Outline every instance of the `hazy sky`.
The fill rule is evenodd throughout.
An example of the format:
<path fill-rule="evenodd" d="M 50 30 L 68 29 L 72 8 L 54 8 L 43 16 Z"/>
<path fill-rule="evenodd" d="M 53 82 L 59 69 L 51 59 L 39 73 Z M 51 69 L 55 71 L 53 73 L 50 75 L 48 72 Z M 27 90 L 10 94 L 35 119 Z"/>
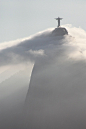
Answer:
<path fill-rule="evenodd" d="M 1 42 L 18 39 L 19 38 L 23 38 L 35 33 L 42 30 L 53 27 L 56 27 L 57 25 L 56 20 L 55 22 L 54 18 L 59 16 L 63 18 L 64 18 L 61 22 L 62 25 L 67 24 L 71 24 L 74 26 L 79 27 L 79 26 L 85 30 L 86 30 L 86 24 L 85 26 L 86 20 L 86 15 L 85 17 L 86 7 L 86 1 L 84 0 L 46 0 L 6 0 L 1 0 L 0 3 L 0 42 Z"/>

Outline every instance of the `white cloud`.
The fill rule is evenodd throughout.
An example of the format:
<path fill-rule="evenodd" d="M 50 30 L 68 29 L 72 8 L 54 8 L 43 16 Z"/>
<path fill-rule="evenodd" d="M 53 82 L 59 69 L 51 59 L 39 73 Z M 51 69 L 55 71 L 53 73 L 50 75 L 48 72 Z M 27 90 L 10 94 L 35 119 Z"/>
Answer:
<path fill-rule="evenodd" d="M 4 68 L 3 69 L 0 74 L 3 74 L 4 71 L 6 75 L 6 70 L 10 69 L 11 67 L 12 72 L 11 76 L 18 71 L 19 71 L 25 68 L 27 69 L 26 66 L 30 64 L 27 62 L 33 62 L 30 68 L 33 69 L 31 78 L 30 87 L 26 97 L 25 110 L 24 114 L 22 113 L 19 114 L 20 116 L 17 114 L 22 107 L 19 103 L 16 105 L 21 107 L 21 108 L 17 109 L 12 108 L 11 112 L 12 111 L 15 111 L 15 115 L 14 117 L 13 113 L 10 117 L 9 114 L 10 112 L 3 113 L 5 116 L 1 123 L 1 127 L 7 128 L 10 127 L 12 122 L 10 122 L 13 117 L 13 122 L 16 128 L 17 129 L 21 128 L 21 129 L 25 128 L 25 125 L 27 126 L 26 128 L 28 128 L 28 123 L 30 128 L 33 129 L 35 128 L 40 129 L 44 129 L 47 127 L 50 129 L 54 127 L 54 129 L 57 129 L 57 124 L 59 129 L 60 128 L 67 128 L 71 127 L 80 129 L 84 128 L 85 120 L 85 115 L 84 111 L 86 110 L 86 104 L 85 100 L 86 96 L 85 90 L 86 92 L 86 86 L 85 88 L 86 83 L 85 79 L 86 73 L 86 66 L 85 62 L 86 58 L 86 32 L 80 28 L 73 27 L 69 25 L 66 25 L 66 29 L 67 28 L 70 35 L 64 36 L 52 36 L 52 29 L 42 32 L 39 33 L 33 36 L 15 41 L 9 42 L 4 44 L 0 44 L 1 49 L 0 52 L 0 68 Z M 13 76 L 15 81 L 13 81 L 13 86 L 12 83 L 12 79 L 8 76 L 4 76 L 7 78 L 5 79 L 9 78 L 8 80 L 6 84 L 4 81 L 4 85 L 8 84 L 7 87 L 9 87 L 10 82 L 13 87 L 10 91 L 10 88 L 7 88 L 9 92 L 8 92 L 4 89 L 6 94 L 11 98 L 12 95 L 9 95 L 11 91 L 15 90 L 17 87 L 15 86 L 22 87 L 19 85 L 22 85 L 24 91 L 24 84 L 28 86 L 29 84 L 27 80 L 27 83 L 23 84 L 24 80 L 23 75 L 25 78 L 29 72 L 29 76 L 31 71 L 26 70 L 26 75 L 24 71 L 21 77 L 19 73 L 17 76 L 17 81 L 15 80 L 15 76 Z M 14 102 L 16 102 L 20 95 L 19 90 L 18 88 L 16 92 L 18 97 L 16 99 L 16 101 L 13 98 L 10 100 L 9 98 L 9 103 L 5 104 L 9 106 L 7 107 L 6 111 L 11 108 L 10 106 L 10 101 L 13 105 Z M 18 79 L 19 77 L 21 81 L 17 83 Z M 18 121 L 14 119 L 16 117 L 18 117 Z M 22 91 L 22 93 L 21 97 L 25 92 Z M 7 125 L 4 124 L 5 120 L 7 123 Z M 8 115 L 10 120 L 7 119 Z M 7 99 L 5 99 L 5 102 L 7 102 Z M 1 111 L 4 111 L 3 107 Z M 34 64 L 34 69 L 33 67 Z"/>

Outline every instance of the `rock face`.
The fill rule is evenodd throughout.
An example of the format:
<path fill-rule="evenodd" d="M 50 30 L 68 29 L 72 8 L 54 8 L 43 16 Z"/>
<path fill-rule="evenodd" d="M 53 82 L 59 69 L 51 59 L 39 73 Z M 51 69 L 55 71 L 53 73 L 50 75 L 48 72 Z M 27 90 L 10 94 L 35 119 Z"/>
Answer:
<path fill-rule="evenodd" d="M 84 97 L 86 96 L 84 91 L 86 90 L 85 85 L 86 81 L 84 77 L 85 77 L 85 71 L 83 74 L 83 72 L 80 65 L 82 63 L 78 62 L 78 68 L 77 65 L 75 69 L 74 70 L 74 65 L 72 65 L 72 61 L 69 65 L 65 65 L 69 63 L 67 61 L 62 63 L 63 64 L 58 64 L 58 60 L 57 62 L 54 61 L 50 62 L 52 63 L 48 62 L 49 57 L 47 60 L 43 59 L 38 61 L 35 65 L 33 69 L 33 70 L 29 87 L 29 91 L 27 95 L 26 105 L 25 112 L 25 119 L 24 117 L 25 123 L 24 128 L 21 129 L 25 129 L 69 129 L 70 126 L 71 128 L 72 129 L 86 129 L 85 127 L 86 115 L 84 112 L 86 111 L 86 106 Z M 81 74 L 76 74 L 76 73 L 80 73 Z M 83 121 L 80 120 L 84 119 L 83 120 Z"/>
<path fill-rule="evenodd" d="M 66 28 L 60 27 L 56 28 L 55 28 L 52 33 L 54 35 L 60 36 L 67 35 L 68 35 L 68 30 L 67 32 Z"/>

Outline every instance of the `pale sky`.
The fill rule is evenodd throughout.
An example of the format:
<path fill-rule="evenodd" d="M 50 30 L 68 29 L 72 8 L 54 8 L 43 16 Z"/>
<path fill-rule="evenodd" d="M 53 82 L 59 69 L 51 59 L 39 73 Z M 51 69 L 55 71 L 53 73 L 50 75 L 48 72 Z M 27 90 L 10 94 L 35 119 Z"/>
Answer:
<path fill-rule="evenodd" d="M 44 30 L 48 28 L 56 27 L 57 26 L 57 22 L 53 19 L 57 17 L 59 17 L 58 16 L 63 18 L 62 22 L 61 20 L 61 25 L 67 24 L 71 24 L 76 27 L 80 27 L 86 31 L 86 13 L 85 15 L 86 9 L 86 1 L 84 0 L 46 0 L 1 0 L 0 3 L 0 42 L 15 40 L 21 38 L 27 37 L 40 31 Z"/>

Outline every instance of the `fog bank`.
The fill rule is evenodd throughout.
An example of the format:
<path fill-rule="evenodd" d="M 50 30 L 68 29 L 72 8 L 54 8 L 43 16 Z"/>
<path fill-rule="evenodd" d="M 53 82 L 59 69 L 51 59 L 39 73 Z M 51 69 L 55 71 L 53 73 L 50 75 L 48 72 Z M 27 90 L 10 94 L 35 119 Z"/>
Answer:
<path fill-rule="evenodd" d="M 86 72 L 86 60 L 85 62 L 86 54 L 86 32 L 80 28 L 73 27 L 70 25 L 65 25 L 68 30 L 69 35 L 63 36 L 52 36 L 51 34 L 53 30 L 52 28 L 39 33 L 27 38 L 15 41 L 0 44 L 0 70 L 1 68 L 0 76 L 3 76 L 0 81 L 0 91 L 5 92 L 0 101 L 1 105 L 1 110 L 0 112 L 1 116 L 0 120 L 1 122 L 0 129 L 4 128 L 11 129 L 9 128 L 16 129 L 29 129 L 27 128 L 34 129 L 50 129 L 54 128 L 55 129 L 59 128 L 62 129 L 62 128 L 69 129 L 69 128 L 74 129 L 78 128 L 79 129 L 85 129 L 86 127 L 85 123 L 86 119 L 86 99 L 85 101 L 86 96 L 85 91 L 86 93 L 86 78 L 85 80 Z M 28 83 L 30 79 L 30 84 Z M 20 77 L 20 81 L 18 81 L 19 79 Z"/>

